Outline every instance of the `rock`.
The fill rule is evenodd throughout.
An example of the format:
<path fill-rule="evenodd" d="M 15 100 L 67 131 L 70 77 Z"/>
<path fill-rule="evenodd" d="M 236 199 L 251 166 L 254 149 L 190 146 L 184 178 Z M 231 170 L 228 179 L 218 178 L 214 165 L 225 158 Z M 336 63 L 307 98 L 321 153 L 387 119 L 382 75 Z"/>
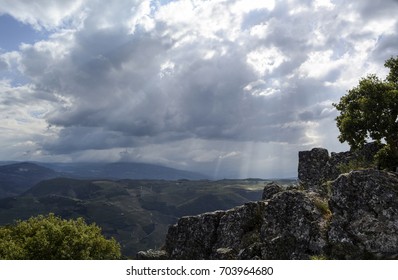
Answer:
<path fill-rule="evenodd" d="M 298 177 L 299 181 L 307 188 L 310 189 L 314 187 L 319 186 L 324 180 L 324 168 L 329 160 L 329 155 L 328 150 L 321 148 L 315 148 L 310 151 L 300 151 L 299 154 Z"/>
<path fill-rule="evenodd" d="M 284 188 L 274 183 L 267 184 L 264 188 L 261 201 L 247 203 L 233 209 L 180 218 L 176 224 L 170 227 L 162 253 L 152 252 L 138 253 L 140 259 L 154 259 L 160 256 L 172 259 L 220 259 L 224 260 L 245 259 L 309 259 L 313 256 L 320 256 L 335 259 L 398 259 L 398 174 L 371 169 L 356 171 L 340 175 L 338 168 L 339 164 L 349 162 L 354 159 L 372 160 L 378 148 L 370 145 L 361 152 L 331 153 L 330 158 L 327 150 L 319 148 L 299 153 L 299 178 L 302 184 L 299 188 Z"/>
<path fill-rule="evenodd" d="M 139 260 L 164 260 L 168 259 L 168 256 L 166 251 L 162 250 L 154 250 L 150 249 L 146 251 L 139 251 L 136 256 L 136 259 Z"/>
<path fill-rule="evenodd" d="M 232 260 L 236 259 L 236 253 L 233 249 L 229 248 L 218 248 L 214 254 L 213 253 L 213 258 L 219 260 Z"/>
<path fill-rule="evenodd" d="M 311 255 L 319 255 L 323 253 L 322 249 L 325 243 L 324 237 L 321 233 L 322 215 L 309 198 L 304 193 L 297 191 L 283 191 L 276 194 L 270 199 L 257 202 L 251 202 L 229 210 L 203 214 L 198 216 L 181 218 L 177 224 L 171 227 L 166 239 L 166 250 L 171 259 L 309 259 Z"/>
<path fill-rule="evenodd" d="M 262 219 L 262 209 L 266 203 L 264 202 L 249 202 L 244 205 L 225 211 L 220 211 L 194 216 L 182 217 L 177 224 L 170 227 L 166 239 L 165 249 L 169 255 L 171 259 L 236 259 L 241 248 L 251 244 L 250 236 L 255 235 L 259 236 L 259 231 Z"/>
<path fill-rule="evenodd" d="M 329 158 L 328 150 L 321 148 L 315 148 L 310 151 L 299 151 L 298 177 L 299 181 L 304 188 L 310 190 L 319 192 L 325 196 L 324 190 L 319 190 L 319 187 L 326 182 L 334 180 L 341 174 L 341 166 L 349 164 L 351 162 L 356 162 L 368 167 L 375 167 L 373 163 L 375 154 L 384 146 L 375 142 L 364 144 L 363 148 L 355 151 L 351 151 L 336 153 L 332 152 Z"/>
<path fill-rule="evenodd" d="M 385 259 L 398 258 L 398 174 L 369 169 L 371 170 L 367 170 L 355 171 L 348 174 L 343 174 L 333 183 L 332 192 L 332 196 L 329 202 L 330 208 L 333 214 L 328 235 L 330 251 L 331 256 L 338 259 Z"/>
<path fill-rule="evenodd" d="M 257 202 L 250 202 L 238 207 L 225 211 L 219 222 L 217 230 L 217 242 L 214 244 L 215 248 L 225 247 L 232 248 L 237 254 L 241 250 L 260 240 L 260 229 L 264 220 L 264 210 L 268 203 L 264 201 Z"/>
<path fill-rule="evenodd" d="M 263 200 L 270 199 L 276 194 L 283 191 L 283 187 L 273 182 L 271 182 L 266 185 L 263 190 L 262 197 Z"/>
<path fill-rule="evenodd" d="M 332 152 L 329 160 L 322 170 L 323 176 L 323 181 L 330 181 L 335 179 L 342 173 L 340 169 L 341 164 L 342 165 L 346 165 L 347 164 L 355 158 L 352 152 L 348 151 L 346 152 L 342 152 L 338 153 Z"/>
<path fill-rule="evenodd" d="M 261 227 L 260 237 L 263 244 L 261 258 L 264 259 L 308 259 L 313 255 L 321 255 L 326 242 L 324 235 L 323 237 L 321 227 L 323 218 L 321 212 L 314 204 L 305 193 L 294 191 L 285 191 L 274 196 L 265 209 L 264 217 L 264 221 Z"/>
<path fill-rule="evenodd" d="M 209 259 L 214 248 L 213 247 L 217 239 L 217 230 L 221 217 L 226 213 L 223 211 L 216 211 L 218 212 L 207 213 L 196 216 L 189 216 L 183 217 L 178 220 L 177 224 L 170 226 L 166 238 L 165 245 L 165 249 L 171 259 L 187 259 L 191 260 L 196 259 Z"/>

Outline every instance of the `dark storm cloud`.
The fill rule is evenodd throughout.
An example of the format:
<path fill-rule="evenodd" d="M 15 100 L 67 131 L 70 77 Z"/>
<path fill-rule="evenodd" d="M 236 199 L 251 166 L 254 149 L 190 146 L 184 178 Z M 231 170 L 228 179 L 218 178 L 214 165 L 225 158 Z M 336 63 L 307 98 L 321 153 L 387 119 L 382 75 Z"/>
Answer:
<path fill-rule="evenodd" d="M 369 20 L 374 19 L 379 20 L 385 18 L 391 17 L 393 14 L 398 8 L 398 1 L 396 0 L 376 0 L 372 1 L 357 1 L 352 3 L 352 5 L 356 6 L 360 14 L 364 19 Z"/>
<path fill-rule="evenodd" d="M 45 9 L 26 4 L 33 14 L 23 13 L 20 4 L 4 6 L 11 15 L 38 28 L 44 28 L 53 33 L 48 38 L 35 44 L 22 46 L 11 60 L 30 83 L 27 100 L 37 99 L 51 105 L 40 111 L 40 117 L 49 127 L 44 141 L 36 141 L 37 148 L 52 154 L 77 154 L 83 159 L 86 153 L 93 159 L 92 151 L 112 152 L 116 149 L 132 148 L 136 153 L 131 159 L 149 160 L 170 163 L 182 162 L 188 166 L 198 166 L 211 162 L 216 169 L 220 165 L 237 173 L 237 163 L 247 164 L 240 170 L 248 170 L 249 155 L 256 159 L 258 163 L 270 167 L 261 157 L 270 155 L 270 162 L 278 149 L 286 149 L 293 156 L 299 146 L 329 144 L 336 134 L 324 139 L 325 131 L 333 131 L 336 112 L 331 105 L 365 73 L 380 70 L 385 59 L 398 53 L 397 40 L 396 1 L 360 1 L 348 4 L 344 1 L 275 1 L 275 6 L 260 2 L 224 1 L 173 1 L 163 5 L 156 1 L 87 1 L 51 6 L 59 12 L 54 17 L 46 16 Z M 8 95 L 1 100 L 15 105 L 24 98 Z"/>
<path fill-rule="evenodd" d="M 97 14 L 88 14 L 88 27 L 74 33 L 69 53 L 62 59 L 53 56 L 54 60 L 45 60 L 50 51 L 39 47 L 27 48 L 23 56 L 26 74 L 38 78 L 38 84 L 44 84 L 53 92 L 58 92 L 71 99 L 72 106 L 61 108 L 48 115 L 47 122 L 62 127 L 57 146 L 55 142 L 45 149 L 54 149 L 59 146 L 65 151 L 64 138 L 70 143 L 76 127 L 87 127 L 86 134 L 105 139 L 104 141 L 93 141 L 93 149 L 123 146 L 112 140 L 111 131 L 119 132 L 119 138 L 127 137 L 168 139 L 179 136 L 206 139 L 224 139 L 242 141 L 272 141 L 294 143 L 305 138 L 305 124 L 300 121 L 309 119 L 309 113 L 304 108 L 315 102 L 321 102 L 333 97 L 323 85 L 325 81 L 334 82 L 339 78 L 341 69 L 332 69 L 324 74 L 322 81 L 301 78 L 293 73 L 308 59 L 307 53 L 311 50 L 325 49 L 320 41 L 318 46 L 312 46 L 316 28 L 326 29 L 307 20 L 312 17 L 319 22 L 322 12 L 311 10 L 311 1 L 301 2 L 299 7 L 280 0 L 271 12 L 265 9 L 255 10 L 246 15 L 242 22 L 243 34 L 252 27 L 264 23 L 268 24 L 268 35 L 258 40 L 248 40 L 241 44 L 230 42 L 224 44 L 212 39 L 201 40 L 199 36 L 184 34 L 182 39 L 174 40 L 175 33 L 164 32 L 170 30 L 177 32 L 179 24 L 160 21 L 151 32 L 140 31 L 130 35 L 121 25 L 98 30 L 94 23 L 98 23 Z M 270 48 L 275 46 L 286 56 L 286 60 L 269 72 L 259 76 L 247 63 L 247 54 L 261 47 Z M 273 78 L 289 84 L 278 87 L 280 95 L 265 97 L 252 95 L 244 90 L 245 86 L 258 79 L 264 79 L 267 91 Z M 39 69 L 62 75 L 63 85 L 56 79 L 48 80 L 47 76 L 41 76 Z M 79 141 L 73 145 L 69 145 L 71 151 L 87 149 L 89 141 Z M 336 44 L 334 36 L 326 34 L 326 41 Z M 204 59 L 204 52 L 215 51 L 209 59 Z M 333 12 L 325 18 L 326 23 L 336 17 Z M 333 28 L 339 29 L 348 25 L 343 21 Z M 216 50 L 221 46 L 227 49 L 226 54 Z M 364 6 L 361 11 L 364 15 L 369 7 Z M 285 79 L 286 75 L 293 75 L 292 79 Z M 312 113 L 313 119 L 321 115 Z M 184 39 L 192 42 L 181 44 Z M 305 10 L 295 13 L 296 8 Z M 94 132 L 90 128 L 97 128 Z"/>

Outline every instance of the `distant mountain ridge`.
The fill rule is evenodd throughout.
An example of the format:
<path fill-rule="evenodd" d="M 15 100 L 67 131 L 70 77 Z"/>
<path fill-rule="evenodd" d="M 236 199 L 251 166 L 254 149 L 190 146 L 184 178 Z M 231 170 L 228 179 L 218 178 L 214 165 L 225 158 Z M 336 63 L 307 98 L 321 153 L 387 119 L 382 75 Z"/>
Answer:
<path fill-rule="evenodd" d="M 20 163 L 16 163 L 0 166 L 0 198 L 5 197 L 14 196 L 22 193 L 41 181 L 59 177 L 61 176 L 61 174 L 49 168 L 32 163 L 26 162 L 22 162 Z"/>
<path fill-rule="evenodd" d="M 123 255 L 134 256 L 138 251 L 161 246 L 170 224 L 174 224 L 179 217 L 193 215 L 208 211 L 225 210 L 260 197 L 264 181 L 230 180 L 215 181 L 207 180 L 179 180 L 175 181 L 159 180 L 120 180 L 55 178 L 42 181 L 20 195 L 0 199 L 0 226 L 10 224 L 19 219 L 25 220 L 32 216 L 51 213 L 66 219 L 81 217 L 88 223 L 95 223 L 100 226 L 104 235 L 108 237 L 113 237 L 121 243 Z"/>
<path fill-rule="evenodd" d="M 207 179 L 207 176 L 199 173 L 172 168 L 154 164 L 131 162 L 114 162 L 112 163 L 36 163 L 38 164 L 52 169 L 65 174 L 69 177 L 92 179 L 109 179 L 113 180 L 118 179 L 137 179 L 141 180 L 143 179 L 156 180 L 160 179 L 167 180 L 176 180 L 185 179 L 194 180 Z"/>
<path fill-rule="evenodd" d="M 128 162 L 104 163 L 53 163 L 31 162 L 21 162 L 8 164 L 0 161 L 0 198 L 18 195 L 26 191 L 41 181 L 56 178 L 89 179 L 101 179 L 118 180 L 122 179 L 141 180 L 145 179 L 150 180 L 177 180 L 181 179 L 196 180 L 207 179 L 205 175 L 193 172 L 166 167 L 152 164 Z"/>

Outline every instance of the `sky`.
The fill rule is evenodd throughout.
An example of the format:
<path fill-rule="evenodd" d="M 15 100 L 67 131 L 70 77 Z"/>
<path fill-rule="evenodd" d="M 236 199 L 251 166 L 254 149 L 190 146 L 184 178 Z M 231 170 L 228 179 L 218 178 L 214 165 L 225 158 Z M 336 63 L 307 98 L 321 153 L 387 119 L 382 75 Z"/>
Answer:
<path fill-rule="evenodd" d="M 239 0 L 137 0 L 115 1 L 91 0 L 18 0 L 0 0 L 0 160 L 71 162 L 126 161 L 154 163 L 176 168 L 201 172 L 213 178 L 272 178 L 297 176 L 298 151 L 321 147 L 337 152 L 350 148 L 336 139 L 339 133 L 334 120 L 338 113 L 332 105 L 361 79 L 372 72 L 384 78 L 387 72 L 383 65 L 385 60 L 398 54 L 398 0 L 370 0 L 354 1 L 332 0 L 265 0 L 261 1 Z"/>

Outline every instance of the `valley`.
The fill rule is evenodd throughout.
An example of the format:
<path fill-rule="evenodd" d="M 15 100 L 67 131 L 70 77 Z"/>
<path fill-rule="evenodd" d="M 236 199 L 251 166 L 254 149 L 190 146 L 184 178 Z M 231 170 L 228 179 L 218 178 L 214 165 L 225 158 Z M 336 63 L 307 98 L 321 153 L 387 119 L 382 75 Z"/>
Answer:
<path fill-rule="evenodd" d="M 104 236 L 113 237 L 121 244 L 123 255 L 127 258 L 134 258 L 136 252 L 150 248 L 160 248 L 163 244 L 164 238 L 170 225 L 175 223 L 179 217 L 217 210 L 226 210 L 253 200 L 259 200 L 264 186 L 269 180 L 256 179 L 234 180 L 219 180 L 215 181 L 206 179 L 196 180 L 181 179 L 175 180 L 147 179 L 99 179 L 90 179 L 59 177 L 51 178 L 53 176 L 64 174 L 44 167 L 49 179 L 42 180 L 18 194 L 0 199 L 0 225 L 10 224 L 19 219 L 24 219 L 41 214 L 53 213 L 66 219 L 71 218 L 83 217 L 88 223 L 95 223 L 102 228 Z M 23 174 L 29 175 L 30 181 L 34 173 L 32 168 L 31 172 L 25 170 Z M 281 180 L 280 184 L 291 184 L 291 180 Z M 19 173 L 18 180 L 23 182 L 23 176 Z M 18 166 L 18 170 L 22 167 Z"/>

